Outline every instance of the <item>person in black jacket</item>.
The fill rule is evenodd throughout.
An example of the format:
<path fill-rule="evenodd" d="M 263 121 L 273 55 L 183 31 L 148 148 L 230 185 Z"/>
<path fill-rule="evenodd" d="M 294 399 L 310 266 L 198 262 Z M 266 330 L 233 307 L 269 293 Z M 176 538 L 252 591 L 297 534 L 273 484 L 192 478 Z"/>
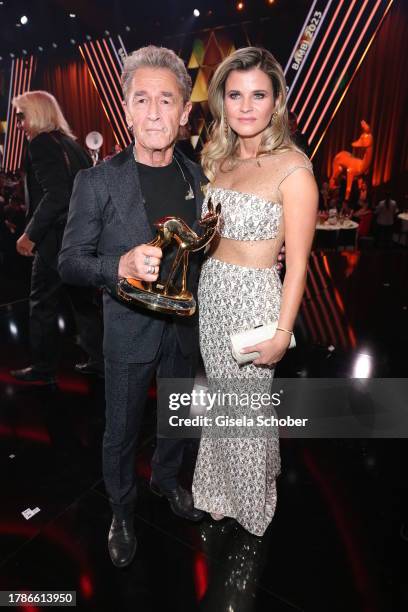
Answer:
<path fill-rule="evenodd" d="M 78 328 L 81 346 L 89 354 L 89 363 L 76 365 L 77 371 L 103 373 L 102 340 L 102 326 L 101 317 L 90 290 L 64 287 L 57 269 L 57 261 L 67 217 L 73 181 L 78 171 L 91 167 L 91 160 L 75 139 L 54 96 L 44 91 L 31 91 L 16 97 L 13 101 L 19 127 L 24 130 L 28 143 L 25 168 L 26 174 L 27 213 L 28 223 L 16 246 L 18 253 L 24 256 L 34 256 L 32 271 L 30 298 L 30 339 L 32 358 L 32 366 L 10 372 L 15 378 L 28 382 L 41 381 L 47 383 L 54 383 L 59 357 L 58 306 L 62 291 L 66 290 L 72 304 Z"/>
<path fill-rule="evenodd" d="M 75 181 L 59 264 L 60 273 L 65 282 L 100 287 L 104 290 L 104 341 L 106 396 L 106 423 L 103 444 L 103 475 L 114 515 L 108 538 L 108 546 L 113 565 L 120 567 L 129 565 L 137 551 L 133 520 L 137 489 L 135 459 L 144 406 L 153 375 L 161 379 L 193 379 L 198 352 L 198 315 L 184 318 L 162 314 L 129 305 L 118 299 L 117 288 L 119 279 L 129 277 L 151 282 L 165 278 L 169 265 L 169 251 L 148 244 L 155 236 L 154 222 L 167 215 L 180 217 L 197 232 L 203 201 L 203 186 L 207 181 L 200 167 L 174 148 L 180 127 L 186 124 L 190 110 L 191 80 L 181 59 L 172 50 L 151 46 L 137 50 L 125 59 L 122 80 L 127 121 L 136 141 L 109 161 L 79 173 Z M 193 521 L 201 520 L 203 513 L 193 507 L 192 494 L 181 486 L 179 479 L 186 439 L 175 439 L 159 436 L 152 462 L 151 489 L 167 498 L 174 513 Z M 201 262 L 200 253 L 191 253 L 189 261 L 188 288 L 196 293 Z M 162 414 L 159 404 L 158 418 Z"/>

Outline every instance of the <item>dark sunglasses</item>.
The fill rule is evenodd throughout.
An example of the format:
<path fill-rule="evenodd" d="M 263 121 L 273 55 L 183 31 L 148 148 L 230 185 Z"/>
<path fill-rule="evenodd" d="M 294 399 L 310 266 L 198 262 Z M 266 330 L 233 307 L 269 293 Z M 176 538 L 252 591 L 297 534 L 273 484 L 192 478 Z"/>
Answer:
<path fill-rule="evenodd" d="M 17 112 L 16 115 L 16 119 L 18 123 L 21 123 L 25 118 L 25 116 L 23 112 Z"/>

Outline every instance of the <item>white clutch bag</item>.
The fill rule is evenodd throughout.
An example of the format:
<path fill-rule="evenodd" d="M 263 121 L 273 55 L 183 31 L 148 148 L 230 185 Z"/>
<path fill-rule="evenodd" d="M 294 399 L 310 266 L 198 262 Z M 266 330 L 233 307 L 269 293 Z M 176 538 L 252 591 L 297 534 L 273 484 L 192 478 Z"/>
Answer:
<path fill-rule="evenodd" d="M 232 355 L 239 365 L 251 362 L 259 356 L 259 352 L 256 352 L 241 354 L 240 350 L 245 347 L 254 345 L 272 338 L 275 334 L 278 324 L 277 320 L 263 325 L 231 335 L 231 347 Z M 296 345 L 295 336 L 292 333 L 290 343 L 288 348 L 294 348 Z"/>

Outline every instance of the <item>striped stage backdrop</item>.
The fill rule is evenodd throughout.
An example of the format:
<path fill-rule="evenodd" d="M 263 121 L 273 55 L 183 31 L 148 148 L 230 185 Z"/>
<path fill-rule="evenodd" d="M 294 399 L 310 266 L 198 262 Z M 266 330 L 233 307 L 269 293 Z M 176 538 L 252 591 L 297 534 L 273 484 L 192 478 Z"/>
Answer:
<path fill-rule="evenodd" d="M 299 128 L 307 137 L 313 157 L 344 98 L 352 81 L 371 45 L 381 25 L 392 5 L 394 0 L 314 0 L 285 68 L 285 74 L 288 86 L 288 108 L 297 114 Z"/>
<path fill-rule="evenodd" d="M 111 125 L 116 140 L 123 148 L 129 145 L 131 141 L 131 136 L 128 130 L 122 105 L 122 95 L 120 77 L 123 60 L 127 53 L 122 40 L 118 35 L 117 41 L 110 37 L 99 40 L 87 42 L 79 46 L 79 50 L 83 59 L 87 66 L 90 75 L 95 87 L 98 92 L 104 111 Z"/>
<path fill-rule="evenodd" d="M 288 108 L 297 114 L 299 128 L 307 138 L 313 158 L 341 104 L 376 35 L 392 5 L 394 0 L 313 0 L 310 8 L 285 66 L 285 74 L 288 86 Z M 211 120 L 207 102 L 208 84 L 219 62 L 236 48 L 244 44 L 236 28 L 222 27 L 214 29 L 182 35 L 183 47 L 181 54 L 186 63 L 193 81 L 191 124 L 191 144 L 197 151 L 201 149 L 208 135 L 208 126 Z M 86 65 L 112 129 L 116 142 L 124 149 L 132 140 L 127 128 L 122 103 L 120 76 L 124 58 L 127 54 L 121 36 L 88 41 L 79 46 L 79 51 Z M 21 162 L 23 137 L 16 129 L 14 112 L 9 106 L 4 162 L 5 170 L 16 170 Z M 10 97 L 29 89 L 35 63 L 34 57 L 13 60 Z M 257 44 L 248 33 L 245 27 L 245 44 Z M 172 48 L 177 46 L 177 35 L 170 40 Z"/>
<path fill-rule="evenodd" d="M 24 139 L 24 135 L 22 131 L 17 129 L 16 114 L 14 109 L 11 104 L 13 98 L 18 95 L 30 90 L 36 63 L 33 55 L 28 57 L 16 58 L 12 60 L 7 121 L 7 127 L 5 137 L 3 162 L 2 165 L 2 170 L 14 172 L 21 167 Z"/>

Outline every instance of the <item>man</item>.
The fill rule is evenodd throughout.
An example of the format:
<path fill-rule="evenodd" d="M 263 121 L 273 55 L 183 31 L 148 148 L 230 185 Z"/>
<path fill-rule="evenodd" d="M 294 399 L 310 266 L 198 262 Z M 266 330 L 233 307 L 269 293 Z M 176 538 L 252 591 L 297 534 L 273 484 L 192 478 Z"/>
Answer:
<path fill-rule="evenodd" d="M 180 126 L 187 124 L 190 108 L 191 80 L 181 59 L 168 49 L 149 46 L 136 51 L 125 60 L 122 78 L 125 112 L 128 125 L 135 138 L 134 144 L 105 163 L 80 173 L 75 183 L 60 259 L 60 273 L 65 281 L 82 285 L 90 284 L 104 289 L 104 340 L 106 395 L 106 424 L 103 446 L 103 467 L 105 483 L 113 510 L 113 518 L 108 540 L 108 547 L 114 566 L 123 567 L 130 563 L 136 550 L 133 517 L 136 488 L 134 465 L 137 439 L 148 389 L 154 371 L 161 378 L 193 378 L 198 346 L 197 316 L 177 320 L 140 308 L 131 308 L 117 299 L 117 282 L 123 276 L 154 282 L 168 265 L 168 257 L 160 249 L 146 244 L 154 238 L 153 222 L 166 215 L 178 216 L 194 227 L 201 216 L 202 196 L 201 186 L 206 180 L 199 166 L 174 150 Z M 151 489 L 169 499 L 172 510 L 178 515 L 194 521 L 201 520 L 203 513 L 193 508 L 192 495 L 178 484 L 178 475 L 182 460 L 184 441 L 159 438 L 152 463 Z M 190 260 L 188 286 L 193 289 L 197 285 L 200 260 L 199 254 L 193 254 Z"/>

